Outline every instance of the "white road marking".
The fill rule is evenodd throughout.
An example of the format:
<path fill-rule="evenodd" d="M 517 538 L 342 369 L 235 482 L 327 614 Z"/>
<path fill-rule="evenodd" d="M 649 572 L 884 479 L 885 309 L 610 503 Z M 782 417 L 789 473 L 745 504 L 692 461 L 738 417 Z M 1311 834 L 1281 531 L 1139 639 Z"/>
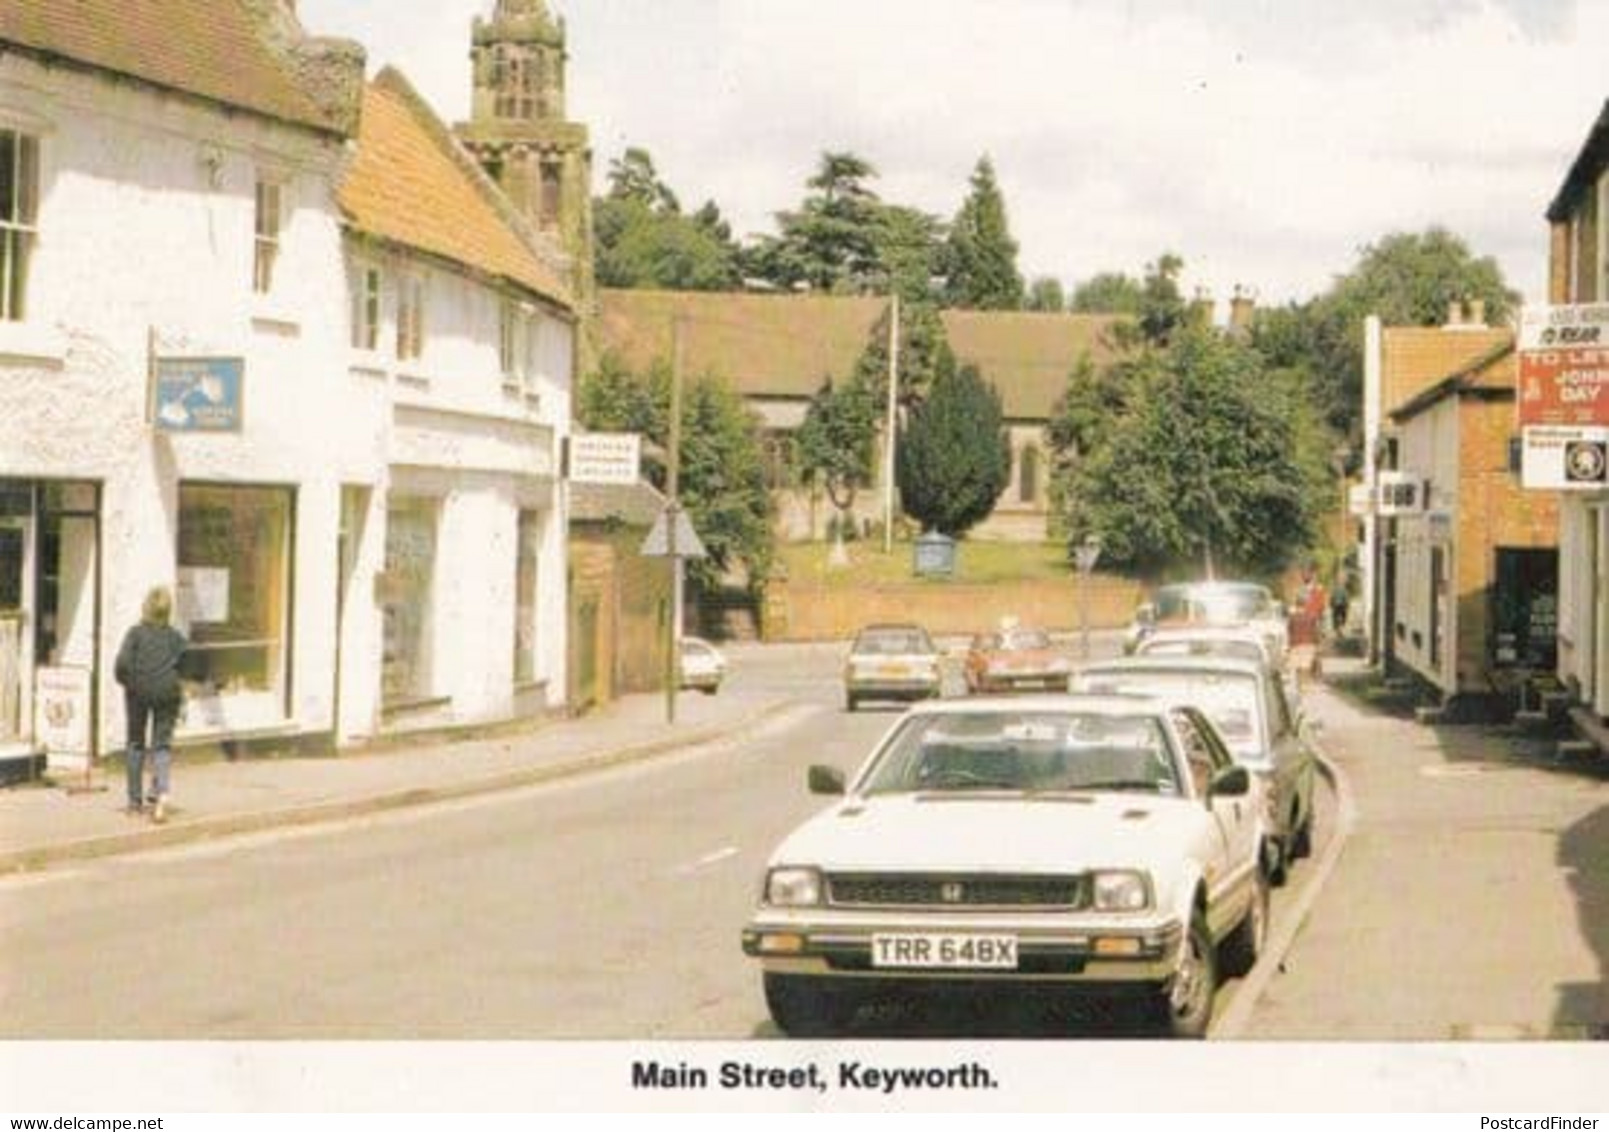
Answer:
<path fill-rule="evenodd" d="M 693 862 L 678 867 L 673 871 L 678 875 L 686 875 L 711 866 L 739 855 L 739 849 L 734 846 L 727 846 L 699 858 Z"/>

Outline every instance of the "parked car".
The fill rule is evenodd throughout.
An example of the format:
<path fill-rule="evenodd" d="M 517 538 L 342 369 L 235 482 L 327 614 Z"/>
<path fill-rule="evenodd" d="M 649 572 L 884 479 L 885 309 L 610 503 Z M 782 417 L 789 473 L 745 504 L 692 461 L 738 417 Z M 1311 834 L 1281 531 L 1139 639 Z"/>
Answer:
<path fill-rule="evenodd" d="M 969 693 L 984 693 L 1029 690 L 1065 690 L 1072 669 L 1068 659 L 1057 651 L 1046 633 L 1038 628 L 1010 627 L 996 632 L 980 634 L 973 639 L 964 661 L 964 675 Z"/>
<path fill-rule="evenodd" d="M 1128 693 L 1158 697 L 1200 708 L 1214 723 L 1238 763 L 1247 767 L 1266 782 L 1268 790 L 1269 875 L 1277 884 L 1283 881 L 1292 862 L 1311 853 L 1315 815 L 1316 759 L 1304 726 L 1291 707 L 1283 677 L 1260 662 L 1222 657 L 1141 656 L 1086 666 L 1075 676 L 1072 687 L 1083 692 Z"/>
<path fill-rule="evenodd" d="M 787 837 L 769 859 L 758 906 L 742 934 L 742 949 L 761 963 L 766 1001 L 775 1023 L 790 1035 L 824 1035 L 847 1025 L 867 1000 L 957 986 L 986 995 L 992 987 L 1142 997 L 1169 1035 L 1201 1037 L 1208 1027 L 1220 970 L 1247 971 L 1263 947 L 1268 923 L 1268 883 L 1262 871 L 1263 807 L 1255 776 L 1236 764 L 1211 722 L 1199 710 L 1141 698 L 1063 695 L 958 699 L 916 706 L 890 731 L 849 784 L 836 768 L 812 767 L 810 789 L 840 799 Z"/>
<path fill-rule="evenodd" d="M 1266 634 L 1250 624 L 1229 626 L 1206 626 L 1161 628 L 1142 638 L 1133 651 L 1133 655 L 1143 657 L 1215 656 L 1252 661 L 1263 664 L 1280 675 L 1291 708 L 1300 716 L 1300 688 L 1294 672 L 1275 652 Z"/>
<path fill-rule="evenodd" d="M 718 691 L 727 671 L 727 660 L 717 648 L 705 640 L 695 637 L 682 637 L 680 644 L 680 687 L 686 689 L 696 689 L 712 695 Z"/>
<path fill-rule="evenodd" d="M 942 686 L 940 655 L 925 629 L 913 624 L 886 624 L 866 627 L 857 635 L 845 663 L 844 676 L 847 709 L 853 713 L 866 700 L 911 701 L 940 696 Z"/>
<path fill-rule="evenodd" d="M 1143 639 L 1162 629 L 1192 626 L 1250 626 L 1263 635 L 1276 661 L 1283 663 L 1288 645 L 1288 632 L 1284 608 L 1266 587 L 1255 583 L 1214 581 L 1165 586 L 1158 590 L 1152 600 L 1140 606 L 1126 636 L 1126 652 L 1134 652 Z"/>

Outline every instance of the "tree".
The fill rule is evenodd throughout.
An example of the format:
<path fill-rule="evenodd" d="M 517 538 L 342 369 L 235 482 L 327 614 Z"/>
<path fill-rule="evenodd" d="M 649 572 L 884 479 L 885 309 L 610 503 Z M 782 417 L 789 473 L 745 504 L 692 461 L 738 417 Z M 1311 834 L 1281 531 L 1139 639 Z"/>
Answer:
<path fill-rule="evenodd" d="M 964 309 L 1017 310 L 1022 306 L 1024 283 L 1016 264 L 1018 246 L 1010 233 L 1005 202 L 991 161 L 985 156 L 979 160 L 970 179 L 971 190 L 953 222 L 945 248 L 946 304 Z"/>
<path fill-rule="evenodd" d="M 1031 284 L 1024 303 L 1026 310 L 1047 313 L 1057 313 L 1067 310 L 1067 299 L 1061 282 L 1053 277 L 1036 277 Z"/>
<path fill-rule="evenodd" d="M 1139 316 L 1144 298 L 1144 288 L 1142 283 L 1123 273 L 1101 273 L 1076 286 L 1068 305 L 1070 310 L 1076 313 L 1125 315 Z"/>
<path fill-rule="evenodd" d="M 683 397 L 679 481 L 681 500 L 711 557 L 689 563 L 689 575 L 698 586 L 713 587 L 727 571 L 741 568 L 755 585 L 767 578 L 773 556 L 771 496 L 766 483 L 760 422 L 736 392 L 714 375 L 702 375 L 689 383 Z M 589 430 L 639 432 L 662 451 L 668 446 L 672 373 L 666 363 L 656 362 L 646 375 L 631 373 L 615 355 L 607 354 L 597 370 L 581 383 L 577 398 L 577 420 Z M 648 477 L 664 490 L 668 470 L 662 460 L 649 458 Z"/>
<path fill-rule="evenodd" d="M 739 251 L 712 201 L 692 217 L 682 214 L 676 194 L 659 179 L 649 152 L 632 147 L 610 165 L 608 194 L 594 203 L 595 274 L 605 287 L 687 290 L 728 290 L 740 284 Z"/>
<path fill-rule="evenodd" d="M 809 191 L 799 209 L 777 213 L 779 235 L 762 239 L 751 255 L 757 274 L 785 290 L 803 286 L 825 292 L 856 293 L 866 290 L 879 273 L 877 231 L 883 205 L 867 182 L 877 177 L 877 171 L 868 161 L 848 152 L 826 152 L 806 186 Z"/>
<path fill-rule="evenodd" d="M 1311 541 L 1317 485 L 1314 464 L 1297 450 L 1302 403 L 1280 384 L 1268 382 L 1261 355 L 1200 324 L 1176 326 L 1166 346 L 1144 349 L 1126 361 L 1122 376 L 1129 384 L 1116 414 L 1100 429 L 1082 434 L 1090 449 L 1075 461 L 1063 497 L 1070 547 L 1092 534 L 1099 537 L 1112 563 L 1148 573 L 1166 572 L 1188 563 L 1266 575 L 1275 573 L 1304 551 Z"/>
<path fill-rule="evenodd" d="M 839 512 L 849 511 L 859 490 L 872 484 L 875 440 L 880 414 L 877 394 L 864 381 L 856 377 L 840 385 L 825 384 L 812 401 L 796 436 L 798 464 L 806 484 L 822 489 Z"/>
<path fill-rule="evenodd" d="M 925 531 L 936 531 L 957 539 L 989 515 L 1009 480 L 1011 458 L 1000 396 L 973 365 L 958 367 L 951 363 L 940 368 L 927 399 L 913 411 L 901 432 L 896 455 L 896 480 L 905 512 L 917 520 Z"/>
<path fill-rule="evenodd" d="M 1321 405 L 1332 428 L 1356 444 L 1360 438 L 1363 358 L 1363 322 L 1368 315 L 1378 315 L 1386 326 L 1437 326 L 1446 320 L 1451 303 L 1482 300 L 1489 324 L 1502 325 L 1519 301 L 1519 296 L 1507 287 L 1500 268 L 1492 257 L 1475 257 L 1464 240 L 1444 228 L 1433 227 L 1422 233 L 1391 233 L 1363 250 L 1354 269 L 1336 279 L 1327 291 L 1307 303 L 1261 314 L 1254 325 L 1254 341 L 1283 367 L 1307 370 L 1313 383 L 1315 401 Z"/>

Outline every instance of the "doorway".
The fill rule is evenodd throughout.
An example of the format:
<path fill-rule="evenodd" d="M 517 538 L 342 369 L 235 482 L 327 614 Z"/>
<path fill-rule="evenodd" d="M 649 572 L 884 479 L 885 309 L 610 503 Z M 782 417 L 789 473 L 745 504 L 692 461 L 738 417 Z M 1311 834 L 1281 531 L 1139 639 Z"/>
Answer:
<path fill-rule="evenodd" d="M 32 602 L 31 515 L 8 514 L 0 509 L 0 747 L 20 743 L 25 739 L 24 722 L 27 718 L 28 694 L 33 666 L 27 624 Z M 5 508 L 5 497 L 0 493 L 0 508 Z"/>

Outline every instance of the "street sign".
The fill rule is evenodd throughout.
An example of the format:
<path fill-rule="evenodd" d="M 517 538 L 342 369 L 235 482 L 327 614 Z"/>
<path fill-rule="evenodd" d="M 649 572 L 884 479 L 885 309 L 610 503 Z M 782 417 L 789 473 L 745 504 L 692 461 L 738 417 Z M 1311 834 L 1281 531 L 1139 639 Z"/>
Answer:
<path fill-rule="evenodd" d="M 1521 430 L 1532 426 L 1609 426 L 1609 303 L 1526 307 L 1522 314 L 1518 345 L 1519 389 L 1517 400 L 1518 422 Z"/>
<path fill-rule="evenodd" d="M 1522 486 L 1529 490 L 1572 491 L 1602 491 L 1609 488 L 1609 427 L 1548 427 L 1532 426 L 1524 429 L 1522 444 Z"/>
<path fill-rule="evenodd" d="M 1375 510 L 1378 515 L 1388 517 L 1421 513 L 1427 505 L 1426 482 L 1414 474 L 1397 471 L 1378 472 L 1375 500 Z"/>
<path fill-rule="evenodd" d="M 676 513 L 676 557 L 680 559 L 703 559 L 709 556 L 686 512 L 678 509 Z M 671 513 L 668 509 L 661 513 L 642 546 L 640 553 L 646 557 L 668 557 L 668 535 L 669 531 L 667 517 Z"/>
<path fill-rule="evenodd" d="M 640 480 L 642 436 L 632 433 L 574 433 L 568 439 L 569 464 L 567 478 L 573 483 L 632 486 Z"/>
<path fill-rule="evenodd" d="M 1098 540 L 1087 539 L 1074 551 L 1074 562 L 1077 569 L 1082 573 L 1088 574 L 1094 570 L 1099 560 L 1103 548 Z"/>
<path fill-rule="evenodd" d="M 214 432 L 239 432 L 243 426 L 243 404 L 244 358 L 155 358 L 151 364 L 150 420 L 157 430 L 175 433 Z"/>

